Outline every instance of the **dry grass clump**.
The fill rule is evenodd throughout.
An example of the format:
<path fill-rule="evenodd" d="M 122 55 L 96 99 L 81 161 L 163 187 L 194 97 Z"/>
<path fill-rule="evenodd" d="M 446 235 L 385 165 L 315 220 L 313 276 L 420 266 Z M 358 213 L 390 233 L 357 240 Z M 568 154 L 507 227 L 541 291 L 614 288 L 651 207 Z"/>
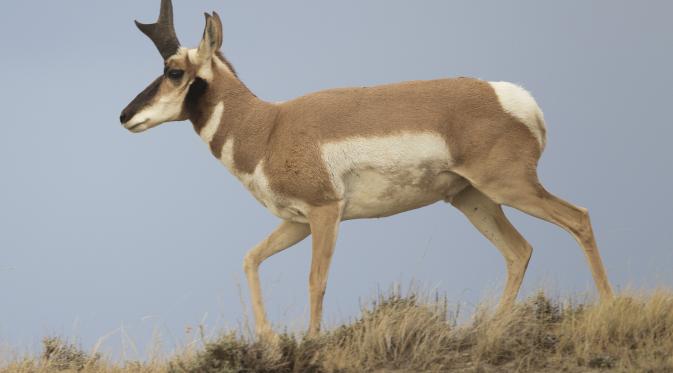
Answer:
<path fill-rule="evenodd" d="M 673 372 L 673 292 L 661 291 L 648 295 L 622 295 L 602 304 L 563 303 L 550 300 L 541 293 L 517 305 L 511 312 L 496 315 L 489 309 L 478 310 L 467 325 L 456 325 L 455 318 L 449 317 L 445 301 L 423 300 L 413 294 L 402 296 L 397 293 L 379 298 L 363 311 L 356 320 L 324 333 L 318 338 L 310 339 L 301 336 L 283 335 L 273 343 L 264 343 L 232 333 L 222 335 L 197 353 L 185 353 L 163 362 L 137 363 L 119 366 L 54 339 L 46 340 L 42 359 L 17 361 L 0 368 L 0 373 L 56 372 L 165 373 L 292 372 L 501 372 L 506 371 L 529 372 L 583 372 L 604 370 L 627 372 Z"/>
<path fill-rule="evenodd" d="M 43 339 L 43 345 L 42 360 L 50 367 L 55 370 L 69 370 L 80 371 L 87 367 L 94 366 L 100 357 L 98 354 L 88 354 L 78 347 L 73 344 L 66 343 L 58 338 L 51 337 Z"/>
<path fill-rule="evenodd" d="M 361 317 L 351 324 L 342 326 L 322 337 L 322 347 L 319 352 L 322 371 L 334 372 L 343 371 L 368 371 L 385 370 L 426 371 L 439 370 L 452 364 L 459 346 L 456 346 L 453 330 L 456 321 L 449 318 L 445 301 L 421 302 L 414 293 L 404 297 L 396 293 L 385 297 L 381 296 L 368 308 L 363 309 Z"/>
<path fill-rule="evenodd" d="M 629 372 L 639 371 L 656 372 L 673 372 L 673 293 L 660 291 L 648 296 L 621 295 L 610 301 L 599 304 L 562 304 L 551 301 L 541 293 L 516 307 L 513 312 L 492 316 L 485 312 L 479 312 L 472 324 L 461 329 L 457 334 L 462 335 L 469 348 L 473 365 L 486 370 L 497 367 L 506 367 L 510 370 L 525 371 L 584 371 L 600 369 Z"/>
<path fill-rule="evenodd" d="M 43 338 L 42 345 L 43 349 L 40 358 L 23 358 L 7 364 L 0 363 L 0 373 L 7 373 L 162 373 L 166 371 L 163 365 L 151 363 L 141 363 L 127 362 L 121 365 L 103 361 L 99 353 L 87 353 L 74 344 L 55 337 Z"/>
<path fill-rule="evenodd" d="M 293 336 L 285 334 L 280 336 L 277 340 L 272 342 L 254 341 L 242 337 L 234 333 L 230 333 L 222 336 L 215 341 L 207 344 L 204 350 L 195 356 L 183 357 L 178 357 L 169 362 L 167 372 L 172 373 L 189 373 L 193 372 L 206 373 L 255 372 L 264 373 L 315 372 L 322 371 L 316 361 L 316 355 L 319 344 L 309 340 L 299 341 Z"/>

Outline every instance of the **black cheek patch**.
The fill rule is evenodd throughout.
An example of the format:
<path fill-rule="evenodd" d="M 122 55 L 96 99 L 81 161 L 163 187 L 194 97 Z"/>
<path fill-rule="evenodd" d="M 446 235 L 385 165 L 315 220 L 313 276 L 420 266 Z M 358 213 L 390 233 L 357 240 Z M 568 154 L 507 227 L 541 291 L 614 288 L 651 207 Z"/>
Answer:
<path fill-rule="evenodd" d="M 205 94 L 208 88 L 208 83 L 204 79 L 197 77 L 191 85 L 184 101 L 184 109 L 188 114 L 194 123 L 201 123 L 200 119 L 203 115 L 200 109 L 201 107 L 200 103 L 201 99 Z"/>
<path fill-rule="evenodd" d="M 140 110 L 147 106 L 152 99 L 156 95 L 163 80 L 163 76 L 153 81 L 148 87 L 135 97 L 129 105 L 123 111 L 129 120 L 134 117 Z"/>

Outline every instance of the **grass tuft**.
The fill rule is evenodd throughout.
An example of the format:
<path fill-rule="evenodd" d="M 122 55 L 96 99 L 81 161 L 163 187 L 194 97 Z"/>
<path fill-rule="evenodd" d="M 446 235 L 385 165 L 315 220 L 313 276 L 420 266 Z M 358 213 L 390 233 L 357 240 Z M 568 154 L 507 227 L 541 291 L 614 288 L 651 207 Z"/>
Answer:
<path fill-rule="evenodd" d="M 539 293 L 520 303 L 510 312 L 498 314 L 486 307 L 477 310 L 469 323 L 458 325 L 447 309 L 445 300 L 429 300 L 415 294 L 401 295 L 397 293 L 380 296 L 362 311 L 358 318 L 312 339 L 302 335 L 282 334 L 274 343 L 264 343 L 233 333 L 226 333 L 208 343 L 199 351 L 186 351 L 165 361 L 140 362 L 117 364 L 105 360 L 96 354 L 88 354 L 77 347 L 55 338 L 44 339 L 42 358 L 24 358 L 0 365 L 0 373 L 53 373 L 57 372 L 150 373 L 309 372 L 496 372 L 508 371 L 529 372 L 645 371 L 650 372 L 673 372 L 673 292 L 661 290 L 648 295 L 624 294 L 604 303 L 586 303 L 560 302 Z"/>
<path fill-rule="evenodd" d="M 57 371 L 81 371 L 88 367 L 95 366 L 100 358 L 99 354 L 89 354 L 85 352 L 79 347 L 71 343 L 68 343 L 57 337 L 48 337 L 43 339 L 43 348 L 41 360 L 44 366 Z"/>

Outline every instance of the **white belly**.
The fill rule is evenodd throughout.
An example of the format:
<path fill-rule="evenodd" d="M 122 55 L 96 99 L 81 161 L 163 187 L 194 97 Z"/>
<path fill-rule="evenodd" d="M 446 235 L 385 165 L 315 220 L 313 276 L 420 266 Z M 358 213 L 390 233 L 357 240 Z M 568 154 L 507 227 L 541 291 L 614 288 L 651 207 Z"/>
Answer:
<path fill-rule="evenodd" d="M 401 168 L 392 173 L 384 173 L 374 170 L 363 170 L 354 172 L 345 179 L 346 193 L 344 212 L 344 220 L 349 219 L 381 217 L 392 215 L 431 204 L 440 200 L 445 200 L 464 188 L 468 183 L 459 176 L 448 171 L 440 172 L 433 168 Z"/>
<path fill-rule="evenodd" d="M 446 200 L 468 185 L 466 180 L 450 171 L 452 162 L 446 142 L 440 136 L 429 133 L 416 133 L 374 138 L 355 138 L 323 144 L 322 149 L 323 160 L 327 168 L 337 195 L 344 203 L 343 220 L 365 218 L 383 217 L 425 206 L 440 200 Z M 275 215 L 283 219 L 305 223 L 310 206 L 300 200 L 279 195 L 271 189 L 261 161 L 252 174 L 239 173 L 233 166 L 233 140 L 228 140 L 223 147 L 221 160 L 245 186 L 259 202 Z"/>
<path fill-rule="evenodd" d="M 336 192 L 344 201 L 343 220 L 387 216 L 424 206 L 449 197 L 458 192 L 468 184 L 464 179 L 450 171 L 452 162 L 446 142 L 438 135 L 430 133 L 411 134 L 407 133 L 393 136 L 370 138 L 355 138 L 324 144 L 322 148 L 323 158 L 331 175 Z"/>

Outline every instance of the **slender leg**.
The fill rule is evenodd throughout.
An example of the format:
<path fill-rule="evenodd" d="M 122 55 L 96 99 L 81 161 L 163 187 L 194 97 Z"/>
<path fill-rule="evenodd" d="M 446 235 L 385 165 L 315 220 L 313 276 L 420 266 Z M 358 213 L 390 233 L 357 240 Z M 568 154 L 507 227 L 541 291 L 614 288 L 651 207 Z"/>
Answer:
<path fill-rule="evenodd" d="M 598 249 L 587 209 L 575 206 L 555 196 L 541 188 L 539 194 L 529 195 L 514 201 L 512 207 L 516 208 L 562 227 L 572 235 L 583 249 L 591 270 L 593 278 L 600 295 L 603 300 L 611 298 L 613 293 Z"/>
<path fill-rule="evenodd" d="M 315 336 L 319 333 L 322 314 L 323 302 L 328 276 L 328 272 L 336 241 L 339 225 L 341 218 L 341 203 L 335 202 L 324 206 L 313 208 L 309 215 L 309 220 L 312 238 L 312 260 L 309 280 L 310 314 L 309 335 Z"/>
<path fill-rule="evenodd" d="M 539 182 L 536 175 L 529 173 L 525 176 L 513 178 L 492 178 L 486 183 L 473 182 L 474 186 L 490 198 L 498 203 L 507 205 L 539 218 L 557 225 L 569 232 L 576 240 L 582 248 L 589 264 L 597 289 L 602 300 L 606 300 L 612 297 L 613 293 L 596 244 L 587 209 L 575 206 L 549 193 Z"/>
<path fill-rule="evenodd" d="M 310 232 L 308 224 L 295 223 L 289 221 L 285 221 L 264 240 L 248 252 L 244 259 L 244 269 L 250 290 L 253 310 L 257 334 L 263 336 L 273 334 L 265 313 L 262 296 L 258 269 L 260 264 L 269 257 L 297 243 L 307 237 Z"/>
<path fill-rule="evenodd" d="M 511 308 L 518 294 L 533 249 L 529 244 L 512 225 L 503 212 L 500 206 L 473 187 L 469 187 L 452 199 L 451 203 L 463 213 L 470 221 L 501 253 L 505 259 L 507 267 L 507 281 L 498 308 L 502 310 Z"/>

